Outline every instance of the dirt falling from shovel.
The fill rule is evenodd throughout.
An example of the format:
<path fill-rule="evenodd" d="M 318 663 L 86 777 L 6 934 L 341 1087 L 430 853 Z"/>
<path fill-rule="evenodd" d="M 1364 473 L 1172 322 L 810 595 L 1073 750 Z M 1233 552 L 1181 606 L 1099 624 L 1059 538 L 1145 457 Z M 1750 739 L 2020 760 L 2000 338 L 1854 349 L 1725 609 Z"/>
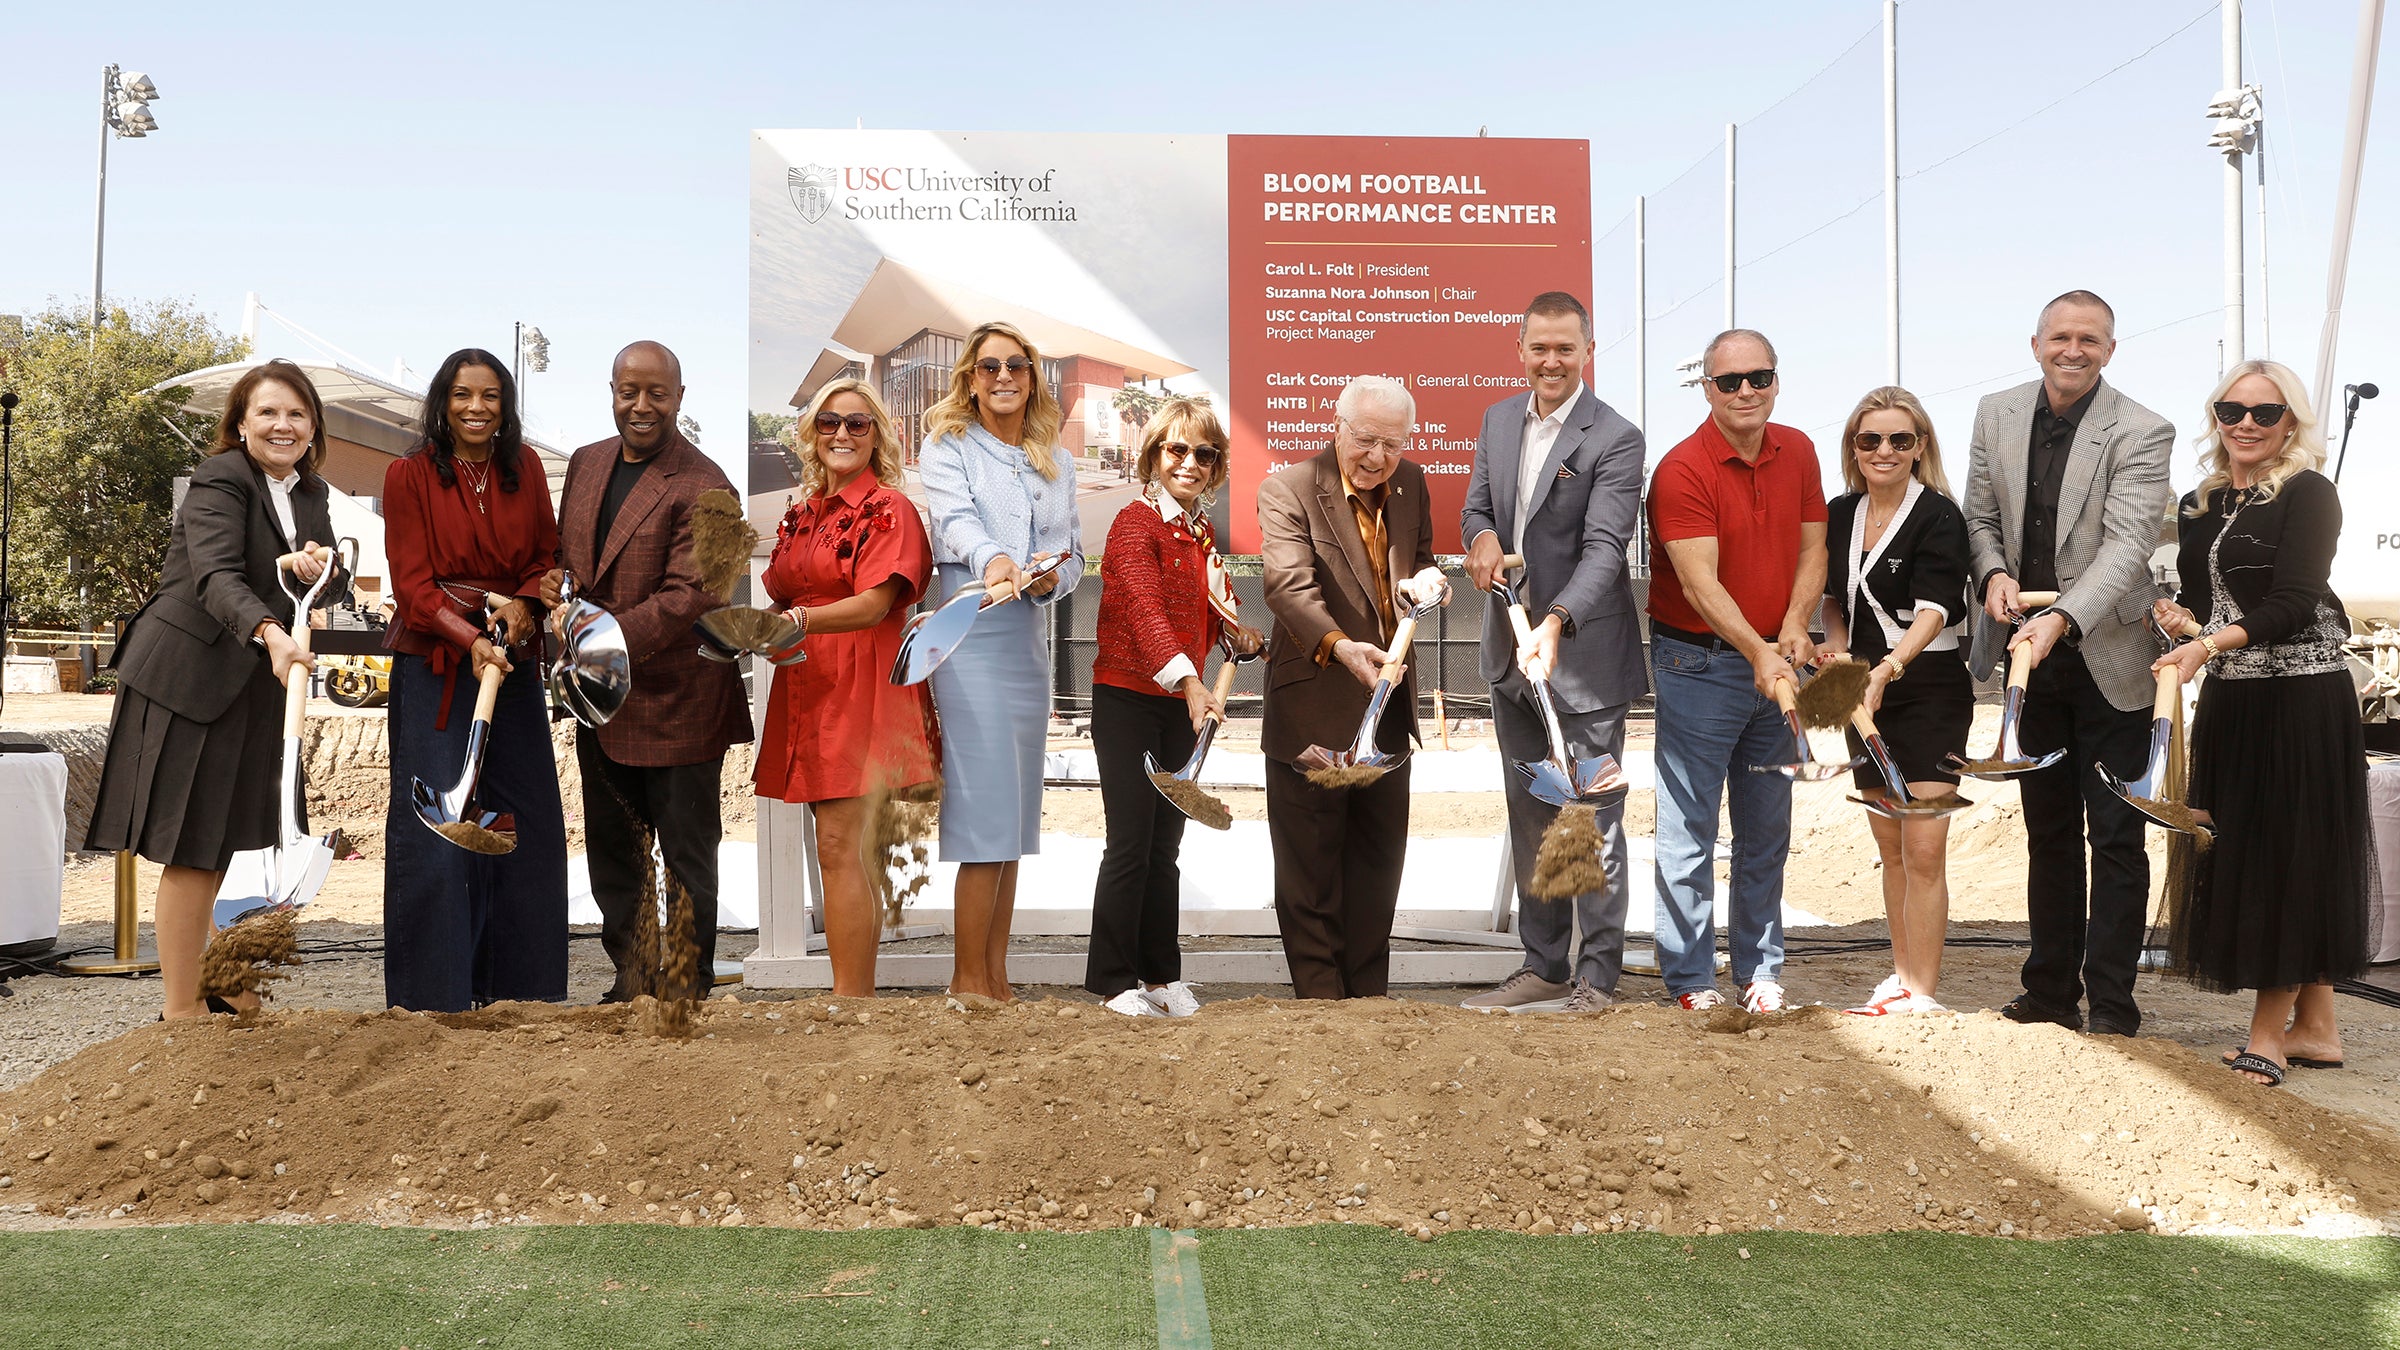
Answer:
<path fill-rule="evenodd" d="M 1604 839 L 1596 820 L 1596 808 L 1587 804 L 1570 804 L 1561 808 L 1542 839 L 1527 889 L 1536 899 L 1556 901 L 1590 892 L 1605 893 L 1608 881 L 1598 853 Z"/>
<path fill-rule="evenodd" d="M 262 998 L 273 997 L 266 986 L 289 976 L 275 967 L 299 965 L 295 912 L 279 910 L 245 919 L 215 934 L 202 955 L 199 991 L 203 997 L 232 998 L 255 991 Z"/>
<path fill-rule="evenodd" d="M 1795 707 L 1804 725 L 1812 729 L 1831 730 L 1847 725 L 1863 699 L 1870 673 L 1869 667 L 1862 662 L 1846 658 L 1826 661 L 1795 697 Z"/>
<path fill-rule="evenodd" d="M 938 827 L 942 787 L 937 780 L 898 789 L 876 786 L 866 794 L 865 809 L 866 829 L 862 844 L 864 872 L 886 927 L 898 927 L 905 905 L 921 893 L 930 877 L 928 842 Z"/>
<path fill-rule="evenodd" d="M 1381 767 L 1362 765 L 1340 765 L 1306 770 L 1305 775 L 1312 784 L 1324 789 L 1344 789 L 1371 785 L 1380 779 L 1386 771 Z"/>
<path fill-rule="evenodd" d="M 729 600 L 746 567 L 759 537 L 744 517 L 740 503 L 729 490 L 719 488 L 703 493 L 695 502 L 689 517 L 695 556 L 703 587 L 721 602 Z"/>

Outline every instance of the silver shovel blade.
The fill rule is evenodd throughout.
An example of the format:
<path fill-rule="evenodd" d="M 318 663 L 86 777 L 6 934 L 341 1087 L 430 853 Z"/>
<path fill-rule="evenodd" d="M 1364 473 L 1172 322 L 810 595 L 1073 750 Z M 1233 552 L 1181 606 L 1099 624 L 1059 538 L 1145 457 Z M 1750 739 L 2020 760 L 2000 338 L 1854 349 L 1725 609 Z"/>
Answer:
<path fill-rule="evenodd" d="M 937 611 L 913 617 L 905 631 L 890 679 L 893 684 L 905 686 L 923 683 L 955 651 L 972 627 L 984 595 L 981 586 L 963 589 Z"/>
<path fill-rule="evenodd" d="M 322 836 L 305 837 L 282 846 L 238 852 L 231 860 L 212 909 L 213 923 L 219 930 L 255 913 L 276 910 L 295 910 L 309 904 L 320 891 L 334 859 L 330 833 Z"/>
<path fill-rule="evenodd" d="M 596 728 L 605 723 L 623 706 L 632 689 L 632 664 L 628 644 L 619 621 L 604 609 L 578 598 L 562 601 L 558 630 L 560 654 L 552 672 L 552 686 L 581 723 Z"/>

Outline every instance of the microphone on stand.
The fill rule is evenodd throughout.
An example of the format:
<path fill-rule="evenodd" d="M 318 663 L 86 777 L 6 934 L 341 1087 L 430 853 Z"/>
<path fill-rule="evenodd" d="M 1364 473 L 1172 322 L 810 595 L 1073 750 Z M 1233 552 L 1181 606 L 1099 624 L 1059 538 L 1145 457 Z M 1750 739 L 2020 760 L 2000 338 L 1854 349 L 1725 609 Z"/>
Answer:
<path fill-rule="evenodd" d="M 2362 400 L 2371 400 L 2379 396 L 2379 387 L 2372 381 L 2345 385 L 2345 416 L 2340 448 L 2334 464 L 2333 481 L 2338 485 L 2342 468 L 2346 459 L 2347 442 Z"/>

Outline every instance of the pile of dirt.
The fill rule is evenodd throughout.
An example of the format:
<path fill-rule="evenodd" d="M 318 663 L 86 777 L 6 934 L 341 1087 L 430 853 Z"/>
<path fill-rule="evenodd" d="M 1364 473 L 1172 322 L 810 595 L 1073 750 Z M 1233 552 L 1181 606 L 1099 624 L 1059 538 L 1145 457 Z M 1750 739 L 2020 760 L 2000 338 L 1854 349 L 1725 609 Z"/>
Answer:
<path fill-rule="evenodd" d="M 1009 1005 L 930 998 L 706 1004 L 686 1040 L 649 1036 L 631 1009 L 507 1005 L 464 1016 L 292 1012 L 143 1029 L 88 1050 L 0 1100 L 0 1186 L 39 1213 L 145 1222 L 311 1218 L 444 1225 L 626 1221 L 812 1227 L 972 1225 L 1073 1230 L 1156 1223 L 1217 1227 L 1356 1220 L 1427 1236 L 1464 1229 L 1708 1232 L 1759 1227 L 1846 1233 L 1920 1229 L 2053 1237 L 2122 1228 L 2380 1232 L 2400 1209 L 2400 1140 L 2375 1125 L 2248 1085 L 2172 1042 L 2093 1039 L 1982 1015 L 1868 1020 L 1813 1009 L 1769 1019 L 1629 1006 L 1588 1018 L 1493 1018 L 1424 1003 L 1223 1002 L 1186 1021 L 1136 1021 L 1061 999 Z"/>

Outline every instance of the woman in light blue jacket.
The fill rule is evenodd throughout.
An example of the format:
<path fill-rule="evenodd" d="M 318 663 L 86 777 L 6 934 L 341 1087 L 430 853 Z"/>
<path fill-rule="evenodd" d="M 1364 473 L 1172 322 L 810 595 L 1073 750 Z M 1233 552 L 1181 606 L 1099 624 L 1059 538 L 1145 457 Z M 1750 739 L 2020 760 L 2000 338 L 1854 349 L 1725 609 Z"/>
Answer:
<path fill-rule="evenodd" d="M 927 412 L 919 469 L 932 519 L 931 534 L 940 600 L 977 581 L 996 594 L 1021 592 L 1026 602 L 1000 604 L 982 618 L 931 680 L 942 733 L 944 795 L 940 818 L 939 857 L 960 864 L 954 901 L 955 965 L 951 991 L 1007 1000 L 1006 957 L 1021 856 L 1039 851 L 1043 764 L 1050 709 L 1050 665 L 1043 608 L 1074 588 L 1083 573 L 1073 456 L 1057 444 L 1063 417 L 1032 342 L 1008 323 L 986 322 L 966 336 L 946 397 Z M 1026 569 L 1064 555 L 1063 565 L 1027 580 Z"/>

